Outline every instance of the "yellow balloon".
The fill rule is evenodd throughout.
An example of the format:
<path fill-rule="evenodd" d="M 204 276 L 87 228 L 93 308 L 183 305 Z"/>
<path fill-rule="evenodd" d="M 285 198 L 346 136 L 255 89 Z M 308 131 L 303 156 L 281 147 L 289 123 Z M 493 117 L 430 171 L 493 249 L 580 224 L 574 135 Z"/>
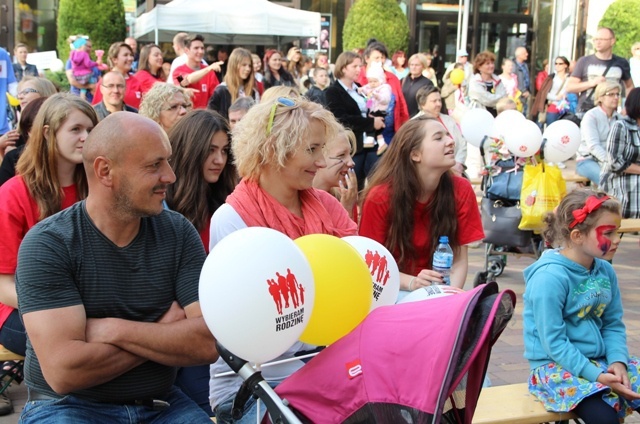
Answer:
<path fill-rule="evenodd" d="M 464 81 L 465 75 L 464 71 L 460 69 L 454 69 L 450 74 L 450 78 L 451 82 L 455 85 L 460 85 Z"/>
<path fill-rule="evenodd" d="M 15 107 L 19 106 L 20 103 L 18 99 L 10 94 L 6 92 L 6 96 L 10 106 Z"/>
<path fill-rule="evenodd" d="M 315 284 L 315 300 L 309 323 L 299 339 L 303 342 L 316 345 L 326 345 L 331 344 L 351 331 L 364 319 L 370 310 L 371 302 L 371 277 L 368 267 L 356 249 L 346 242 L 336 237 L 323 234 L 313 234 L 296 239 L 295 242 L 305 255 L 311 267 Z"/>

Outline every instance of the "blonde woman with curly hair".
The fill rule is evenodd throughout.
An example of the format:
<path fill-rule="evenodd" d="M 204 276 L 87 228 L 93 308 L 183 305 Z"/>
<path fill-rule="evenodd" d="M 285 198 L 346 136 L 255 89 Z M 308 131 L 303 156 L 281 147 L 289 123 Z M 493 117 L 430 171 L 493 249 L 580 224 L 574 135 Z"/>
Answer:
<path fill-rule="evenodd" d="M 158 123 L 167 132 L 185 115 L 191 110 L 193 106 L 186 90 L 182 87 L 166 83 L 155 83 L 148 92 L 144 94 L 138 113 L 151 119 Z"/>
<path fill-rule="evenodd" d="M 211 222 L 210 249 L 231 232 L 244 228 L 255 226 L 272 228 L 283 233 L 293 239 L 309 234 L 323 233 L 340 237 L 357 234 L 357 227 L 337 199 L 325 191 L 315 189 L 311 186 L 318 170 L 327 166 L 324 154 L 325 140 L 334 139 L 340 130 L 340 126 L 331 113 L 320 105 L 301 98 L 281 97 L 270 102 L 254 105 L 233 131 L 232 151 L 237 169 L 242 179 L 232 194 L 227 197 L 227 202 L 214 213 Z M 218 423 L 238 422 L 231 419 L 231 411 L 234 397 L 242 383 L 242 379 L 234 374 L 229 376 L 212 378 L 210 382 L 210 401 Z M 294 361 L 270 367 L 270 374 L 285 378 L 303 365 L 302 361 Z M 247 422 L 255 421 L 257 414 L 255 400 L 251 399 L 245 406 L 243 419 Z M 298 341 L 279 358 L 293 358 L 294 354 L 308 348 Z M 211 366 L 211 376 L 230 370 L 222 359 Z M 266 379 L 272 386 L 283 380 Z"/>
<path fill-rule="evenodd" d="M 252 56 L 249 50 L 242 48 L 236 48 L 232 52 L 228 60 L 227 71 L 224 78 L 224 82 L 218 85 L 208 103 L 208 108 L 220 113 L 224 118 L 228 119 L 228 109 L 239 97 L 251 97 L 258 102 L 260 96 L 259 95 L 254 75 Z"/>

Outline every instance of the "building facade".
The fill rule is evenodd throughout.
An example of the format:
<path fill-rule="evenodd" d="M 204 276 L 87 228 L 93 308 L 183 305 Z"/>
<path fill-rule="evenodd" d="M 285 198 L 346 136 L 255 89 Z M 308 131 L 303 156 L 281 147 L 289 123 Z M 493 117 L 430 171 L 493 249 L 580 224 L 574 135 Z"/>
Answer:
<path fill-rule="evenodd" d="M 591 49 L 587 32 L 593 32 L 606 7 L 614 0 L 591 1 L 587 0 L 397 0 L 408 19 L 410 31 L 408 53 L 421 52 L 432 52 L 435 58 L 434 64 L 441 73 L 447 65 L 456 59 L 456 51 L 460 48 L 466 49 L 471 57 L 481 51 L 488 50 L 495 53 L 499 61 L 505 57 L 511 57 L 516 47 L 523 45 L 529 49 L 534 72 L 541 69 L 542 60 L 561 54 L 573 60 Z M 0 45 L 12 51 L 16 43 L 25 42 L 32 51 L 56 50 L 56 16 L 59 0 L 0 0 Z M 329 51 L 333 61 L 342 50 L 342 28 L 349 10 L 356 0 L 282 0 L 273 2 L 281 5 L 321 13 L 329 35 Z M 133 16 L 147 12 L 157 5 L 166 3 L 170 0 L 124 0 Z"/>

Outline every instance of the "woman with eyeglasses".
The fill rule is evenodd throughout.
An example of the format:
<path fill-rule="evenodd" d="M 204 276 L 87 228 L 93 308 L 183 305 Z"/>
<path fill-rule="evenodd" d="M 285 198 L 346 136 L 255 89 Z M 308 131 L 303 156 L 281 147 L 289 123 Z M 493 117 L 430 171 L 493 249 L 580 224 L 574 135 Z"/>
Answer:
<path fill-rule="evenodd" d="M 57 90 L 55 86 L 52 82 L 45 78 L 26 76 L 25 75 L 18 85 L 18 94 L 17 96 L 20 103 L 20 108 L 24 109 L 31 100 L 41 97 L 49 97 L 57 93 Z"/>
<path fill-rule="evenodd" d="M 272 228 L 293 239 L 310 234 L 322 233 L 340 237 L 356 234 L 357 228 L 339 201 L 327 192 L 313 188 L 313 182 L 318 170 L 327 166 L 323 152 L 326 140 L 334 139 L 340 130 L 340 126 L 331 113 L 320 105 L 301 98 L 294 99 L 282 97 L 268 103 L 260 103 L 252 107 L 234 129 L 232 151 L 239 174 L 242 179 L 234 191 L 212 217 L 210 244 L 211 250 L 226 236 L 239 229 L 256 226 Z M 232 419 L 231 414 L 233 400 L 243 380 L 235 374 L 222 377 L 213 376 L 230 369 L 220 358 L 211 368 L 210 399 L 218 423 L 256 422 L 256 401 L 252 397 L 246 404 L 242 421 Z M 271 385 L 276 385 L 303 365 L 302 361 L 297 360 L 270 367 L 266 379 Z M 292 358 L 299 351 L 314 348 L 297 342 L 278 359 Z"/>
<path fill-rule="evenodd" d="M 327 140 L 324 151 L 326 167 L 318 169 L 315 177 L 313 183 L 314 188 L 328 192 L 338 199 L 348 213 L 351 219 L 357 222 L 358 216 L 358 193 L 357 180 L 354 169 L 355 164 L 352 157 L 355 152 L 356 141 L 355 134 L 350 129 L 342 128 L 335 138 Z"/>
<path fill-rule="evenodd" d="M 227 71 L 224 77 L 224 81 L 216 87 L 214 92 L 208 103 L 208 108 L 220 113 L 225 119 L 228 119 L 228 109 L 239 97 L 252 97 L 256 102 L 260 98 L 254 76 L 253 63 L 251 52 L 243 48 L 236 48 L 232 52 L 228 59 Z"/>
<path fill-rule="evenodd" d="M 138 113 L 155 121 L 167 132 L 183 117 L 190 111 L 193 105 L 186 90 L 182 87 L 166 83 L 157 83 L 144 95 Z"/>
<path fill-rule="evenodd" d="M 141 48 L 138 65 L 138 70 L 135 74 L 135 78 L 139 81 L 142 94 L 147 93 L 156 82 L 166 82 L 167 77 L 164 72 L 163 67 L 163 60 L 162 51 L 158 45 L 154 44 L 147 44 Z"/>
<path fill-rule="evenodd" d="M 278 51 L 274 49 L 268 49 L 264 56 L 264 76 L 263 81 L 264 89 L 266 90 L 274 86 L 280 86 L 280 85 L 293 87 L 297 87 L 292 76 L 282 65 L 282 54 Z"/>
<path fill-rule="evenodd" d="M 25 75 L 18 85 L 18 93 L 17 97 L 20 102 L 20 107 L 21 111 L 25 109 L 30 102 L 38 98 L 47 97 L 51 96 L 57 93 L 55 86 L 50 81 L 45 78 L 34 77 Z M 0 136 L 0 162 L 4 159 L 5 155 L 14 148 L 18 148 L 26 142 L 26 138 L 21 137 L 21 132 L 17 129 L 13 129 Z M 22 112 L 18 115 L 21 117 Z"/>
<path fill-rule="evenodd" d="M 576 173 L 587 178 L 595 185 L 599 185 L 602 166 L 607 160 L 607 142 L 612 124 L 623 118 L 617 111 L 620 99 L 621 87 L 617 82 L 607 81 L 597 85 L 594 94 L 595 107 L 586 112 L 582 119 L 580 126 L 581 136 L 581 142 L 576 155 Z"/>
<path fill-rule="evenodd" d="M 566 98 L 566 85 L 569 74 L 570 61 L 564 56 L 560 56 L 555 59 L 554 64 L 555 74 L 551 74 L 552 81 L 552 85 L 546 96 L 548 107 L 547 105 L 546 124 L 549 125 L 557 120 L 570 108 Z"/>
<path fill-rule="evenodd" d="M 35 119 L 26 147 L 17 164 L 17 175 L 0 187 L 0 252 L 0 339 L 0 343 L 13 352 L 24 355 L 26 346 L 26 334 L 17 309 L 18 305 L 15 284 L 15 273 L 20 245 L 28 230 L 42 220 L 72 205 L 87 196 L 87 182 L 82 160 L 82 146 L 89 133 L 98 122 L 95 111 L 88 102 L 72 94 L 60 93 L 49 98 L 43 103 Z"/>
<path fill-rule="evenodd" d="M 132 66 L 134 58 L 134 54 L 132 48 L 127 44 L 123 42 L 117 42 L 110 45 L 108 52 L 108 58 L 111 70 L 121 73 L 125 79 L 126 89 L 125 87 L 124 103 L 139 110 L 142 96 L 142 88 L 140 83 L 132 72 Z M 102 93 L 97 89 L 93 99 L 92 104 L 96 105 L 102 101 Z"/>
<path fill-rule="evenodd" d="M 622 218 L 640 218 L 640 92 L 640 88 L 634 88 L 628 93 L 625 103 L 626 116 L 612 124 L 606 143 L 606 159 L 603 164 L 600 176 L 600 183 L 602 190 L 615 197 L 621 202 Z M 619 93 L 609 92 L 610 97 L 619 97 Z"/>

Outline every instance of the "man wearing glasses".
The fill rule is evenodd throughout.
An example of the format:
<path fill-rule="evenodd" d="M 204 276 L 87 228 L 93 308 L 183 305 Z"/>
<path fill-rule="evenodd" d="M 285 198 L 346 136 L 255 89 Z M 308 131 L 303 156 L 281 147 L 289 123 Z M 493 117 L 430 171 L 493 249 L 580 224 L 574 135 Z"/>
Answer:
<path fill-rule="evenodd" d="M 566 85 L 566 93 L 579 93 L 578 108 L 578 116 L 582 117 L 584 113 L 594 107 L 594 101 L 593 97 L 596 85 L 606 81 L 616 82 L 625 87 L 627 92 L 634 88 L 630 73 L 630 66 L 627 60 L 612 53 L 613 46 L 616 41 L 614 32 L 609 28 L 605 27 L 598 29 L 593 41 L 596 53 L 579 59 Z"/>
<path fill-rule="evenodd" d="M 137 109 L 127 105 L 124 102 L 124 95 L 126 87 L 125 78 L 118 72 L 113 71 L 106 73 L 103 77 L 99 88 L 102 95 L 102 101 L 94 106 L 99 119 L 100 120 L 104 119 L 105 117 L 114 112 L 124 111 L 138 113 Z"/>

